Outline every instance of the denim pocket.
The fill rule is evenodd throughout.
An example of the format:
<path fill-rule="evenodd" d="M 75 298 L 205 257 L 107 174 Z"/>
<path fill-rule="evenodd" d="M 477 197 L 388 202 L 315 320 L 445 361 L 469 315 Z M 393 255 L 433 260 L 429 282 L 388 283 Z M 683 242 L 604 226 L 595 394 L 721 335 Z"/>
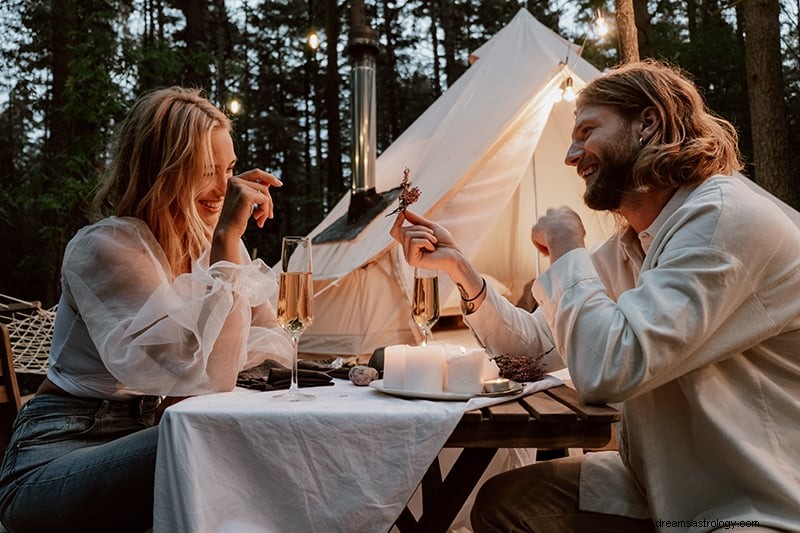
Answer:
<path fill-rule="evenodd" d="M 3 466 L 2 479 L 10 476 L 15 478 L 37 467 L 48 463 L 72 451 L 86 446 L 90 439 L 81 437 L 91 433 L 96 424 L 96 412 L 102 408 L 102 401 L 65 398 L 49 395 L 32 398 L 23 408 L 16 419 L 14 432 L 7 448 Z"/>
<path fill-rule="evenodd" d="M 14 436 L 16 441 L 21 444 L 32 441 L 41 442 L 49 442 L 71 438 L 91 430 L 95 424 L 96 414 L 102 407 L 103 402 L 99 400 L 72 398 L 66 398 L 50 395 L 45 395 L 33 398 L 21 410 L 15 424 Z"/>

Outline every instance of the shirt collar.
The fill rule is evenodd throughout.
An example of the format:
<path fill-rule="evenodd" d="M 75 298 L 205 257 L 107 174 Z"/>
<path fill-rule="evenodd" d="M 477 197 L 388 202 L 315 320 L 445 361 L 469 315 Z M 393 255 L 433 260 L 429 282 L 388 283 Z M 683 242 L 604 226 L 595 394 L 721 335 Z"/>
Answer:
<path fill-rule="evenodd" d="M 638 234 L 638 238 L 645 254 L 646 254 L 652 242 L 654 237 L 661 229 L 666 221 L 685 201 L 694 189 L 694 187 L 684 187 L 677 190 L 666 204 L 662 210 L 649 227 Z"/>
<path fill-rule="evenodd" d="M 639 239 L 633 229 L 628 225 L 619 236 L 618 243 L 624 261 L 632 260 L 636 265 L 640 265 L 643 261 L 643 254 Z"/>

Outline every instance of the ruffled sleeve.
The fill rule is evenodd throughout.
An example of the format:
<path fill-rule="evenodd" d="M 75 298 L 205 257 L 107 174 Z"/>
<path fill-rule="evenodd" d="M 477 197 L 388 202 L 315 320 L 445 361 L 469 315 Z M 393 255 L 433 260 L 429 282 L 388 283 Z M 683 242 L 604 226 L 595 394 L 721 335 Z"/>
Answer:
<path fill-rule="evenodd" d="M 209 267 L 207 254 L 198 259 L 191 272 L 170 281 L 165 257 L 147 226 L 137 219 L 111 218 L 88 228 L 73 239 L 66 251 L 62 274 L 65 290 L 80 314 L 106 368 L 123 385 L 142 393 L 180 396 L 232 390 L 239 370 L 259 363 L 268 357 L 286 362 L 291 359 L 292 343 L 277 325 L 273 303 L 278 295 L 275 274 L 260 260 L 250 261 L 242 244 L 243 265 L 219 262 Z"/>

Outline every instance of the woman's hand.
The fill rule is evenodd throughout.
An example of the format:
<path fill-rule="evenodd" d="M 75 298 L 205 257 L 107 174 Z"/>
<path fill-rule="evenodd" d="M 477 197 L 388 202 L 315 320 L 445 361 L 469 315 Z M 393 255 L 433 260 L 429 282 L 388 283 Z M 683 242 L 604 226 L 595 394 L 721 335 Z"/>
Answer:
<path fill-rule="evenodd" d="M 234 226 L 241 229 L 240 238 L 246 228 L 248 219 L 252 215 L 259 227 L 263 227 L 267 219 L 274 218 L 273 203 L 269 190 L 271 186 L 281 187 L 282 183 L 278 178 L 260 169 L 252 169 L 228 179 L 226 196 L 217 226 Z"/>
<path fill-rule="evenodd" d="M 531 239 L 535 247 L 545 255 L 549 256 L 551 263 L 572 249 L 584 247 L 586 231 L 578 214 L 568 207 L 549 208 L 544 217 L 540 217 L 532 229 Z"/>
<path fill-rule="evenodd" d="M 217 261 L 222 260 L 239 263 L 238 245 L 246 229 L 248 221 L 251 216 L 255 219 L 258 226 L 262 228 L 266 220 L 274 217 L 273 202 L 269 189 L 273 186 L 279 187 L 283 184 L 278 178 L 260 169 L 251 169 L 228 180 L 226 193 L 221 213 L 214 231 L 210 259 L 212 264 Z"/>

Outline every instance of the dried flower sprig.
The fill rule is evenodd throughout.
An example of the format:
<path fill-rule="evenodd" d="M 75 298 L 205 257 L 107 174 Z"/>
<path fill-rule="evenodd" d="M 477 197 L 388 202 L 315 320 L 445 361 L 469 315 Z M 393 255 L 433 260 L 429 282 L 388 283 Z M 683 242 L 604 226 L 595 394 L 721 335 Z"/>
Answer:
<path fill-rule="evenodd" d="M 410 171 L 408 167 L 404 167 L 403 176 L 401 184 L 401 192 L 399 196 L 399 206 L 390 213 L 386 215 L 387 217 L 403 211 L 409 206 L 417 201 L 421 195 L 421 190 L 417 187 L 411 187 L 411 184 L 409 180 L 409 175 Z"/>
<path fill-rule="evenodd" d="M 493 358 L 498 367 L 500 377 L 506 378 L 519 382 L 532 382 L 537 381 L 543 377 L 544 371 L 542 361 L 543 355 L 536 357 L 532 357 L 525 355 L 518 355 L 504 354 Z"/>

